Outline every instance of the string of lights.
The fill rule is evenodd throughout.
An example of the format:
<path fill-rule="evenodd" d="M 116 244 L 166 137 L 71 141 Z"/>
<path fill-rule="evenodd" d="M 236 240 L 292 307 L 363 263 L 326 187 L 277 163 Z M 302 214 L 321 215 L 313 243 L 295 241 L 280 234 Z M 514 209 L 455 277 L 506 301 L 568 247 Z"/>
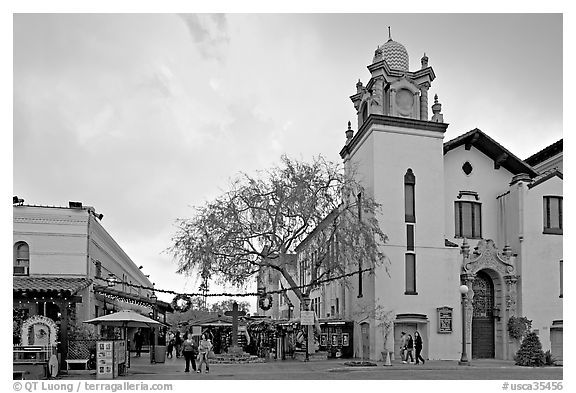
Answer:
<path fill-rule="evenodd" d="M 221 296 L 228 297 L 243 297 L 262 296 L 263 292 L 232 293 L 225 292 L 217 293 L 182 293 L 171 290 L 160 289 L 132 283 L 124 282 L 117 280 L 113 280 L 114 286 L 119 284 L 141 289 L 181 296 L 195 297 L 200 296 L 217 297 Z M 369 272 L 373 270 L 372 268 L 367 268 L 348 273 L 338 276 L 316 281 L 312 283 L 289 287 L 265 292 L 267 294 L 285 293 L 291 290 L 301 289 L 342 279 L 366 272 Z M 109 280 L 101 277 L 97 277 L 95 278 L 109 283 Z"/>

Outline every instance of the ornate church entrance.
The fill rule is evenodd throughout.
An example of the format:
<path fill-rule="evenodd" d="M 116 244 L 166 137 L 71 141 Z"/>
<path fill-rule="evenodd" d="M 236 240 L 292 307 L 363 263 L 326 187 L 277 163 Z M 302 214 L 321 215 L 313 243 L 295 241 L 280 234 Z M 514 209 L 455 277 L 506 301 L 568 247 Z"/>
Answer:
<path fill-rule="evenodd" d="M 494 308 L 494 285 L 490 276 L 485 271 L 481 271 L 476 274 L 472 287 L 474 295 L 473 302 L 472 335 L 472 358 L 495 358 L 495 329 L 493 312 Z"/>

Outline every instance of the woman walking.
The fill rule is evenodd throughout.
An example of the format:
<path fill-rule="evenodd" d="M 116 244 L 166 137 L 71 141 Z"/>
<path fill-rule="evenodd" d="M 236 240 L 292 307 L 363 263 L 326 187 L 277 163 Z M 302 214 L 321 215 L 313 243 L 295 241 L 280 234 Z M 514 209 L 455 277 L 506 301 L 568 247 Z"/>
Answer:
<path fill-rule="evenodd" d="M 415 341 L 414 345 L 415 349 L 416 364 L 419 364 L 420 359 L 421 360 L 423 365 L 424 363 L 425 365 L 425 360 L 422 358 L 421 353 L 423 345 L 422 339 L 419 332 L 417 331 L 414 333 Z"/>
<path fill-rule="evenodd" d="M 179 358 L 181 354 L 181 349 L 183 341 L 180 335 L 180 333 L 181 332 L 177 331 L 175 337 L 175 345 L 176 357 Z"/>
<path fill-rule="evenodd" d="M 197 373 L 201 373 L 202 369 L 203 362 L 206 366 L 205 372 L 209 374 L 209 368 L 208 357 L 209 353 L 212 348 L 212 345 L 206 334 L 203 334 L 199 345 L 198 352 L 199 350 L 198 359 Z"/>
<path fill-rule="evenodd" d="M 185 372 L 190 372 L 190 364 L 191 362 L 193 371 L 196 371 L 196 367 L 195 358 L 197 351 L 197 347 L 191 336 L 186 333 L 184 337 L 184 341 L 182 347 L 182 352 L 185 359 Z"/>
<path fill-rule="evenodd" d="M 412 363 L 414 362 L 413 353 L 413 348 L 414 342 L 412 336 L 413 335 L 408 334 L 408 337 L 406 347 L 405 361 L 408 361 L 408 358 L 410 358 L 410 363 Z"/>

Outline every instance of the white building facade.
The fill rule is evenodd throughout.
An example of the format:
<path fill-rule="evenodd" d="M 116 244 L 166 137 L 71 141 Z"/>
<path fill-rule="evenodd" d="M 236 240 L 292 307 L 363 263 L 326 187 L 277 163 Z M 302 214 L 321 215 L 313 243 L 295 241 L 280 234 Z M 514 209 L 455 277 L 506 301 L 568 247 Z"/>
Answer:
<path fill-rule="evenodd" d="M 507 326 L 510 316 L 527 317 L 538 334 L 545 350 L 550 349 L 556 358 L 562 358 L 562 140 L 523 161 L 479 129 L 472 130 L 448 142 L 443 141 L 446 128 L 437 96 L 432 107 L 432 116 L 428 115 L 428 90 L 436 76 L 425 55 L 421 60 L 421 70 L 408 71 L 408 54 L 404 46 L 390 39 L 376 50 L 373 62 L 368 68 L 372 75 L 366 86 L 358 81 L 355 94 L 350 97 L 358 113 L 358 132 L 348 129 L 346 143 L 340 153 L 346 168 L 353 168 L 366 193 L 383 206 L 378 221 L 389 240 L 383 248 L 389 262 L 372 273 L 349 279 L 348 285 L 329 283 L 311 294 L 313 308 L 320 317 L 354 322 L 354 356 L 381 360 L 385 351 L 393 351 L 398 357 L 400 331 L 412 334 L 418 329 L 424 341 L 422 356 L 429 359 L 459 359 L 462 351 L 462 298 L 458 288 L 464 283 L 469 289 L 466 299 L 466 340 L 468 357 L 512 359 L 519 344 L 509 336 Z"/>
<path fill-rule="evenodd" d="M 124 309 L 132 309 L 149 316 L 154 309 L 161 315 L 160 319 L 165 321 L 165 314 L 172 309 L 168 304 L 152 299 L 152 290 L 135 287 L 153 288 L 153 283 L 130 258 L 104 228 L 101 223 L 102 216 L 91 207 L 85 206 L 78 202 L 71 202 L 68 207 L 26 205 L 15 198 L 13 213 L 13 303 L 15 325 L 35 316 L 45 317 L 53 321 L 58 330 L 58 339 L 63 361 L 68 357 L 68 341 L 75 338 L 75 331 L 92 326 L 81 323 L 86 320 Z M 14 344 L 32 345 L 36 343 L 22 337 L 14 331 Z"/>

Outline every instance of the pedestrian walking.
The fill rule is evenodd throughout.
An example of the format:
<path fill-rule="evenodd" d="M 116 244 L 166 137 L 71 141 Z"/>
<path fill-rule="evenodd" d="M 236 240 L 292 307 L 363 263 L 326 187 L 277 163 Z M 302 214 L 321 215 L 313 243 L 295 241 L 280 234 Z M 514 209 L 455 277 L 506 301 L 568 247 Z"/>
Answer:
<path fill-rule="evenodd" d="M 421 360 L 423 365 L 424 363 L 425 365 L 425 360 L 422 358 L 421 353 L 423 345 L 422 339 L 419 332 L 417 330 L 414 334 L 415 339 L 414 340 L 415 355 L 416 359 L 416 364 L 419 364 L 420 359 Z"/>
<path fill-rule="evenodd" d="M 180 335 L 180 333 L 181 332 L 177 331 L 175 337 L 175 345 L 176 357 L 179 358 L 181 354 L 181 352 L 183 341 Z"/>
<path fill-rule="evenodd" d="M 407 336 L 405 332 L 403 331 L 401 332 L 400 345 L 400 354 L 402 362 L 402 363 L 406 364 L 407 363 L 405 358 L 406 354 L 407 340 Z"/>
<path fill-rule="evenodd" d="M 135 334 L 133 339 L 134 341 L 136 352 L 136 357 L 140 357 L 144 339 L 144 337 L 141 331 L 141 328 L 138 328 Z"/>
<path fill-rule="evenodd" d="M 167 349 L 167 358 L 173 358 L 173 352 L 175 344 L 175 340 L 174 337 L 170 337 L 172 338 L 169 338 Z"/>
<path fill-rule="evenodd" d="M 409 357 L 410 359 L 410 363 L 414 363 L 413 352 L 413 347 L 414 343 L 413 340 L 412 335 L 408 334 L 408 336 L 406 348 L 406 357 L 405 359 L 407 362 Z"/>
<path fill-rule="evenodd" d="M 182 346 L 182 352 L 185 359 L 185 372 L 190 372 L 190 363 L 191 363 L 193 371 L 196 371 L 196 367 L 195 356 L 197 355 L 198 349 L 191 335 L 188 335 L 186 332 Z"/>
<path fill-rule="evenodd" d="M 201 374 L 203 362 L 206 365 L 205 370 L 206 373 L 209 373 L 209 364 L 208 359 L 209 353 L 212 348 L 212 344 L 208 338 L 206 334 L 203 334 L 199 345 L 198 352 L 199 350 L 198 359 L 197 372 Z"/>

